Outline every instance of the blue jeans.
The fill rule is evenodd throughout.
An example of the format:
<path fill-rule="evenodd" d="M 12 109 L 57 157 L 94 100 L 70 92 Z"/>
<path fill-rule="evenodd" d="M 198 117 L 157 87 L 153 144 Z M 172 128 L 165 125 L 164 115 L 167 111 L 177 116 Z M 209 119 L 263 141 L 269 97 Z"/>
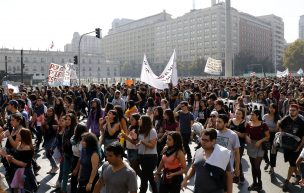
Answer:
<path fill-rule="evenodd" d="M 64 154 L 64 159 L 62 175 L 61 190 L 63 192 L 67 192 L 67 185 L 69 173 L 71 172 L 72 158 L 74 156 L 70 155 Z"/>
<path fill-rule="evenodd" d="M 57 166 L 57 165 L 53 157 L 53 151 L 52 151 L 53 149 L 55 138 L 51 139 L 47 140 L 49 141 L 45 141 L 45 146 L 44 146 L 46 154 L 47 159 L 49 160 L 52 168 L 58 167 Z"/>

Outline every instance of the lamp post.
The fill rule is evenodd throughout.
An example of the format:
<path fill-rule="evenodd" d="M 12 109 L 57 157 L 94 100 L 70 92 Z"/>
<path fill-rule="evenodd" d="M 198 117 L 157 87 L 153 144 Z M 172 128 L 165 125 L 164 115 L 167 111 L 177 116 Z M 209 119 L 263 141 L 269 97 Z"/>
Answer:
<path fill-rule="evenodd" d="M 80 49 L 81 41 L 84 36 L 94 32 L 96 33 L 96 37 L 99 38 L 101 37 L 100 34 L 101 29 L 100 28 L 96 28 L 95 30 L 84 34 L 80 36 L 78 47 L 78 63 L 79 67 L 78 71 L 79 83 L 80 86 L 81 82 L 80 77 L 80 73 L 81 69 L 80 71 L 81 64 Z"/>
<path fill-rule="evenodd" d="M 232 32 L 231 21 L 231 2 L 230 0 L 226 0 L 225 2 L 226 8 L 225 6 L 226 14 L 226 31 L 225 29 L 226 34 L 225 53 L 225 77 L 231 77 L 233 72 L 232 62 L 232 37 L 231 30 Z"/>

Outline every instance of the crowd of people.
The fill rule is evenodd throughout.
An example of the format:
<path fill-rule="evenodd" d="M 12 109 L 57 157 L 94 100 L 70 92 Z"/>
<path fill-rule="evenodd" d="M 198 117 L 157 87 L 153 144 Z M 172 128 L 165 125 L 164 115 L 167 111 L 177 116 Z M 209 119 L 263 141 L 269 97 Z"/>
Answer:
<path fill-rule="evenodd" d="M 195 175 L 194 186 L 194 193 L 232 193 L 232 183 L 243 184 L 245 180 L 241 158 L 249 155 L 252 179 L 246 179 L 253 182 L 248 187 L 248 191 L 259 191 L 263 189 L 262 180 L 261 163 L 264 159 L 266 164 L 265 168 L 272 176 L 275 172 L 277 153 L 281 148 L 284 154 L 284 161 L 289 163 L 289 169 L 282 189 L 287 192 L 291 186 L 290 181 L 293 176 L 299 185 L 304 186 L 304 83 L 303 78 L 297 77 L 274 78 L 268 77 L 260 78 L 225 78 L 195 80 L 189 79 L 180 80 L 178 85 L 164 90 L 158 90 L 140 82 L 130 86 L 120 83 L 111 85 L 97 84 L 69 87 L 46 87 L 38 88 L 22 86 L 17 94 L 11 89 L 0 89 L 0 137 L 4 147 L 0 149 L 1 161 L 5 171 L 5 178 L 0 178 L 7 181 L 9 188 L 12 192 L 37 192 L 40 183 L 35 179 L 41 167 L 36 159 L 38 152 L 43 151 L 50 164 L 50 169 L 46 174 L 53 175 L 58 174 L 58 179 L 54 187 L 63 193 L 70 192 L 84 193 L 89 192 L 99 193 L 103 188 L 109 193 L 139 192 L 146 193 L 150 183 L 152 193 L 177 193 L 186 188 L 189 180 Z M 197 144 L 194 155 L 188 144 L 193 142 Z M 257 109 L 251 104 L 259 104 L 261 108 Z M 140 185 L 137 184 L 137 177 L 140 177 Z"/>

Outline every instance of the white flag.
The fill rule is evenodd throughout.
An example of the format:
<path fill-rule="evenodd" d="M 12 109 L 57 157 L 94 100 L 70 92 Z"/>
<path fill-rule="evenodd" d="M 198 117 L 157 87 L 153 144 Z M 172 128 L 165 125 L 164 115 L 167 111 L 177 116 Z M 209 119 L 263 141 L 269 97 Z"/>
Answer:
<path fill-rule="evenodd" d="M 222 71 L 222 67 L 221 60 L 212 59 L 210 56 L 207 60 L 206 65 L 204 71 L 206 73 L 213 75 L 220 75 Z"/>
<path fill-rule="evenodd" d="M 176 59 L 176 54 L 175 49 L 169 61 L 164 70 L 158 78 L 159 79 L 166 83 L 172 83 L 173 86 L 177 86 L 178 82 L 177 70 Z"/>
<path fill-rule="evenodd" d="M 286 70 L 282 72 L 278 70 L 277 71 L 277 75 L 275 76 L 280 77 L 284 77 L 289 75 L 289 72 L 288 67 Z"/>
<path fill-rule="evenodd" d="M 168 88 L 168 84 L 163 81 L 160 79 L 157 78 L 159 77 L 155 75 L 152 70 L 147 60 L 146 55 L 144 55 L 144 57 L 142 67 L 140 79 L 140 81 L 144 82 L 153 87 L 159 89 L 164 90 L 162 89 Z"/>
<path fill-rule="evenodd" d="M 301 67 L 297 72 L 298 75 L 303 75 L 303 71 Z"/>

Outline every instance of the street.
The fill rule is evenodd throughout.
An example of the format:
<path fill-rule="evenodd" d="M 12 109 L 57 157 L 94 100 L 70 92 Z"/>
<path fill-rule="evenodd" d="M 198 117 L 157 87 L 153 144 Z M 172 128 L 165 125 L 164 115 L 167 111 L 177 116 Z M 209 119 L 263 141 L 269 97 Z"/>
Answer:
<path fill-rule="evenodd" d="M 279 152 L 277 159 L 277 166 L 275 169 L 275 175 L 269 175 L 268 171 L 264 171 L 265 162 L 263 160 L 261 167 L 262 172 L 263 188 L 262 192 L 269 193 L 278 193 L 283 192 L 281 187 L 283 182 L 286 177 L 288 168 L 288 164 L 284 162 L 283 154 Z M 45 193 L 56 192 L 52 186 L 54 186 L 57 179 L 58 175 L 50 175 L 46 174 L 50 169 L 49 161 L 46 158 L 44 154 L 44 150 L 39 152 L 38 164 L 39 163 L 41 167 L 37 180 L 40 181 L 41 185 L 37 193 Z M 249 159 L 245 150 L 245 154 L 243 157 L 242 162 L 245 176 L 245 180 L 244 184 L 240 185 L 234 184 L 233 187 L 233 193 L 246 193 L 248 192 L 247 188 L 252 182 L 251 172 Z M 302 189 L 298 186 L 290 185 L 290 192 L 295 193 L 303 193 L 304 189 Z M 188 189 L 184 193 L 191 193 L 193 190 L 193 178 L 189 184 Z M 193 142 L 190 147 L 194 154 L 194 148 L 195 144 Z M 138 186 L 140 185 L 140 181 L 138 178 Z M 292 183 L 295 179 L 291 178 Z"/>

